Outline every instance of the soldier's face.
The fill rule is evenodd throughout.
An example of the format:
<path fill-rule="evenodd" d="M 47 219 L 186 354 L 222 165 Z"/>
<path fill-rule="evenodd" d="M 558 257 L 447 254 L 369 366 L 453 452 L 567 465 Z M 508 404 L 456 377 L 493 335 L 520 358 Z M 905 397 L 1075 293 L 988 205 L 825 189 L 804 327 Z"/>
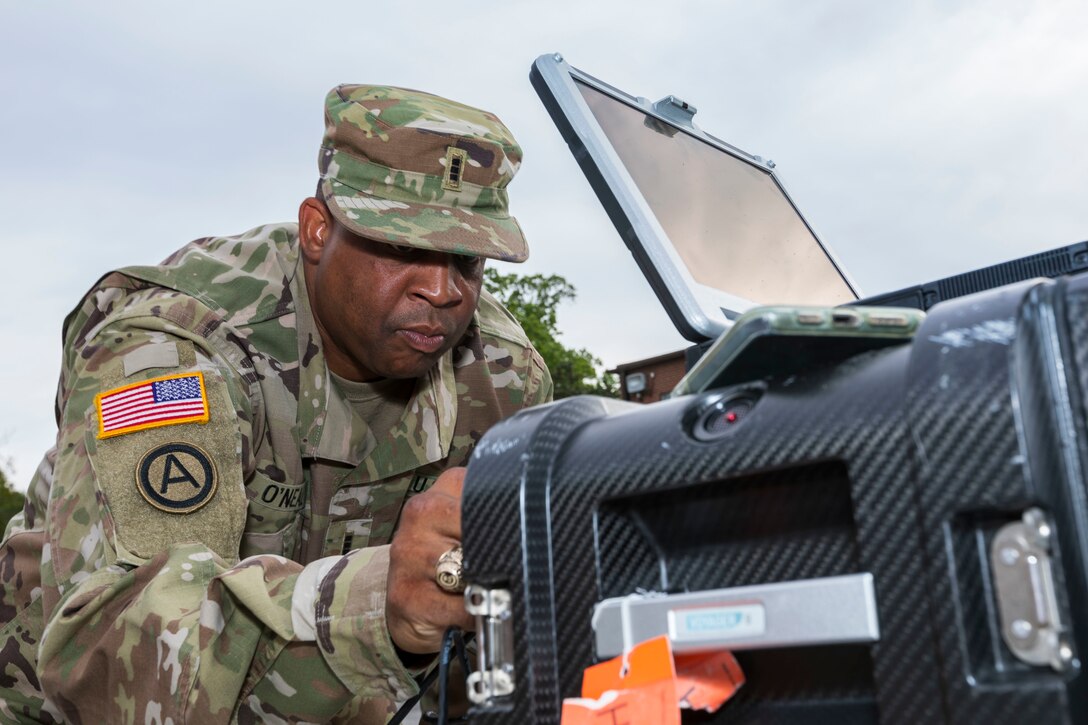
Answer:
<path fill-rule="evenodd" d="M 463 337 L 477 306 L 483 278 L 484 259 L 387 244 L 359 237 L 330 219 L 320 247 L 314 255 L 302 239 L 307 262 L 307 282 L 328 366 L 339 376 L 359 381 L 383 378 L 412 378 L 422 376 Z"/>

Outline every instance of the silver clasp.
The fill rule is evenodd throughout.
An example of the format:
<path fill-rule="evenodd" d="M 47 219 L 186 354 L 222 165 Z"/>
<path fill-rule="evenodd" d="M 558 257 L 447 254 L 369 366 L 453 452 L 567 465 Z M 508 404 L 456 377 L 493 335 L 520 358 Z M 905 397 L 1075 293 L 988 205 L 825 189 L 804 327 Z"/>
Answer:
<path fill-rule="evenodd" d="M 516 684 L 514 674 L 513 651 L 513 628 L 510 591 L 506 589 L 489 589 L 476 585 L 469 585 L 464 592 L 466 611 L 476 618 L 476 629 L 478 640 L 478 668 L 467 679 L 468 698 L 475 704 L 485 706 L 495 705 L 498 698 L 507 698 L 513 694 Z"/>
<path fill-rule="evenodd" d="M 1001 623 L 1002 637 L 1014 656 L 1031 665 L 1048 665 L 1057 672 L 1063 672 L 1073 665 L 1076 658 L 1072 643 L 1062 622 L 1056 595 L 1051 557 L 1053 529 L 1044 512 L 1037 507 L 1024 512 L 1021 520 L 1007 524 L 998 531 L 991 546 L 991 564 Z"/>

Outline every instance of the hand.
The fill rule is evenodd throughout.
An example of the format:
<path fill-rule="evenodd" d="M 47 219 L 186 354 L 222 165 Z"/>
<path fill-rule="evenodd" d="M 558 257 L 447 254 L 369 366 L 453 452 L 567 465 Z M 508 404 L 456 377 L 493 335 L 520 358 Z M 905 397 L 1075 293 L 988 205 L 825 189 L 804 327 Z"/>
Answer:
<path fill-rule="evenodd" d="M 393 643 L 402 650 L 417 654 L 437 652 L 440 648 L 445 630 L 453 624 L 467 630 L 473 628 L 473 618 L 465 611 L 463 595 L 446 593 L 435 582 L 435 569 L 440 555 L 460 544 L 461 532 L 460 498 L 465 474 L 465 468 L 453 468 L 442 473 L 430 489 L 409 499 L 402 510 L 400 522 L 391 544 L 386 603 L 386 621 Z"/>

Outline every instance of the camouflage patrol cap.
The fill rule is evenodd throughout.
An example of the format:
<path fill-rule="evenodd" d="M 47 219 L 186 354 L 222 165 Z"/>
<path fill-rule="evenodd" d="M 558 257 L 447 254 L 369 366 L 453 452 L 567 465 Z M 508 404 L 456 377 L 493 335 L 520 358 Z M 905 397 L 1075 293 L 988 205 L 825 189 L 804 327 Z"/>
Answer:
<path fill-rule="evenodd" d="M 327 94 L 325 109 L 326 129 L 319 157 L 323 197 L 335 218 L 355 234 L 388 243 L 517 262 L 528 258 L 528 245 L 516 220 L 509 214 L 506 187 L 521 163 L 521 150 L 507 127 L 493 114 L 423 92 L 386 86 L 340 85 Z"/>

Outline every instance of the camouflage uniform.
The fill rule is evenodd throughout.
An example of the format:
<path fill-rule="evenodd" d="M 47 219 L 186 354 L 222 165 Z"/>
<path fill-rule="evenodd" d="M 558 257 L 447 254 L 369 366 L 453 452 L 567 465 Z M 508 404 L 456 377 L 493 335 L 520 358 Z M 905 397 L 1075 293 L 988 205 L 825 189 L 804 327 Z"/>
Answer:
<path fill-rule="evenodd" d="M 64 323 L 64 358 L 57 398 L 59 437 L 31 483 L 23 516 L 14 518 L 0 552 L 0 721 L 134 722 L 323 721 L 339 717 L 382 723 L 417 686 L 391 645 L 383 615 L 389 543 L 404 499 L 425 489 L 444 468 L 465 464 L 475 442 L 491 424 L 523 407 L 550 400 L 552 380 L 514 319 L 485 291 L 467 335 L 416 384 L 399 424 L 391 431 L 371 430 L 331 382 L 305 289 L 294 225 L 260 227 L 240 236 L 197 240 L 156 267 L 127 268 L 104 276 Z M 516 236 L 484 231 L 491 242 L 472 248 L 468 225 L 458 226 L 454 241 L 422 224 L 399 225 L 391 216 L 366 220 L 392 229 L 367 236 L 498 257 L 525 256 Z M 163 414 L 165 421 L 130 423 L 106 407 L 147 390 L 172 405 L 177 389 L 199 412 Z M 321 152 L 327 195 L 352 177 L 328 166 L 337 155 Z M 330 106 L 347 96 L 376 97 L 398 89 L 340 89 L 330 94 Z M 398 212 L 418 220 L 419 199 Z M 471 201 L 463 211 L 437 217 L 480 214 Z M 326 115 L 329 126 L 343 132 L 342 120 Z M 499 156 L 480 168 L 494 173 Z"/>

